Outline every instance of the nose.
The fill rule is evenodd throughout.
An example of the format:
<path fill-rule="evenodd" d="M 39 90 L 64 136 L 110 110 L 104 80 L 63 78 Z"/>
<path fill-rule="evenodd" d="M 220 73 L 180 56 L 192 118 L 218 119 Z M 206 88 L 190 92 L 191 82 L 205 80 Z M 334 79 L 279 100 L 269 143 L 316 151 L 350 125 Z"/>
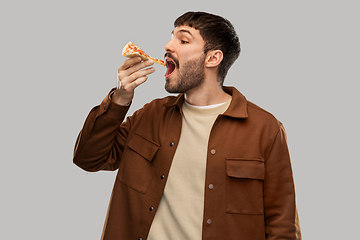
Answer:
<path fill-rule="evenodd" d="M 172 42 L 173 39 L 171 39 L 164 47 L 165 51 L 168 52 L 173 52 L 174 50 L 174 48 Z"/>

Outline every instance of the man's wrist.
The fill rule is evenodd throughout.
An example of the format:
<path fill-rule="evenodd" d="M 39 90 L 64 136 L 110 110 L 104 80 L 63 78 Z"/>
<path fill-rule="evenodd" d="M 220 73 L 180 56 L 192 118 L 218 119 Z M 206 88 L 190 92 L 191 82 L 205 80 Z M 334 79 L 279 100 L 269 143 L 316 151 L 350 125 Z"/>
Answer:
<path fill-rule="evenodd" d="M 120 98 L 121 99 L 116 99 L 116 101 L 113 97 L 115 92 L 116 92 L 117 88 L 115 88 L 109 93 L 109 97 L 110 101 L 111 101 L 121 106 L 129 106 L 131 103 L 131 101 L 124 101 L 124 100 Z"/>

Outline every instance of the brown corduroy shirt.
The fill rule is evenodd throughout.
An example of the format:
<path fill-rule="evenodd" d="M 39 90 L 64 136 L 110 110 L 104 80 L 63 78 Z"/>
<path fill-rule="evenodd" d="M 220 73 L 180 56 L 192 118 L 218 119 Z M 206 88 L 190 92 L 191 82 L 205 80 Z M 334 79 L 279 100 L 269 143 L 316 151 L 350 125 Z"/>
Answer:
<path fill-rule="evenodd" d="M 301 239 L 297 213 L 293 178 L 285 131 L 281 123 L 272 115 L 249 101 L 234 88 L 224 87 L 224 90 L 233 97 L 228 109 L 216 119 L 211 131 L 208 144 L 205 186 L 204 214 L 202 239 L 252 240 Z M 154 100 L 124 120 L 129 107 L 116 105 L 107 96 L 100 105 L 91 110 L 78 137 L 75 147 L 73 162 L 86 171 L 118 170 L 110 202 L 102 238 L 106 240 L 137 240 L 145 240 L 147 236 L 161 198 L 180 135 L 182 122 L 182 104 L 185 97 L 181 94 L 176 97 L 172 96 Z"/>

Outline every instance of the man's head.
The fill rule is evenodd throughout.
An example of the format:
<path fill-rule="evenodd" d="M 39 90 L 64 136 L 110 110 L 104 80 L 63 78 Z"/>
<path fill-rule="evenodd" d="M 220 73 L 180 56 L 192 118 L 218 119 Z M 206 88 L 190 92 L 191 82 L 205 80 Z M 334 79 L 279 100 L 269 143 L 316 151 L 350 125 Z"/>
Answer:
<path fill-rule="evenodd" d="M 205 44 L 198 30 L 195 29 L 188 26 L 181 26 L 174 29 L 172 38 L 165 46 L 166 53 L 165 58 L 167 65 L 167 71 L 165 75 L 166 80 L 165 89 L 171 93 L 185 93 L 202 85 L 205 79 L 205 59 L 206 55 L 203 50 Z"/>
<path fill-rule="evenodd" d="M 239 55 L 241 50 L 240 45 L 239 39 L 233 26 L 228 20 L 223 18 L 223 17 L 203 12 L 187 12 L 175 20 L 174 25 L 175 28 L 182 26 L 188 26 L 195 29 L 199 30 L 200 34 L 205 42 L 203 50 L 205 54 L 212 50 L 221 50 L 223 54 L 223 58 L 221 62 L 218 67 L 218 80 L 223 82 L 228 71 Z"/>

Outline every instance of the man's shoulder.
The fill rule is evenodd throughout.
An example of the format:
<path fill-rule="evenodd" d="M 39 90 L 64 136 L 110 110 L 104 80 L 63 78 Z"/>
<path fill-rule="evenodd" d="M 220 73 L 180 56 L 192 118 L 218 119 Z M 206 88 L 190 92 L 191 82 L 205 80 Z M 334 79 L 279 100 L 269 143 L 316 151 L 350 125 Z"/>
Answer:
<path fill-rule="evenodd" d="M 264 123 L 267 124 L 280 127 L 279 126 L 283 124 L 276 118 L 274 114 L 268 111 L 263 108 L 252 102 L 247 100 L 247 104 L 249 119 Z"/>

